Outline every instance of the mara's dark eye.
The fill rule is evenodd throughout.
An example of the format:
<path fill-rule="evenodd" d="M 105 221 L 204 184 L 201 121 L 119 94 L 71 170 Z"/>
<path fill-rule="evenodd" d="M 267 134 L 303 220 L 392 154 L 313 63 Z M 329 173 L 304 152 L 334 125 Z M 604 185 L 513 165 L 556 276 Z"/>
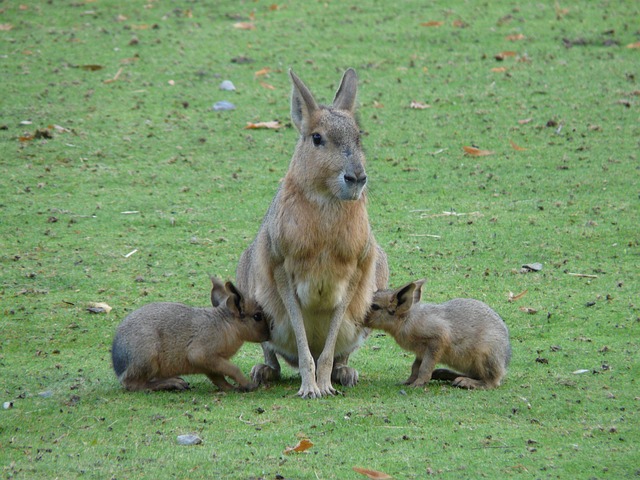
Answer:
<path fill-rule="evenodd" d="M 372 304 L 371 306 L 371 310 L 374 311 L 378 311 L 382 308 L 380 306 L 376 304 Z"/>
<path fill-rule="evenodd" d="M 257 322 L 262 322 L 264 319 L 263 313 L 262 312 L 258 312 L 253 315 L 253 319 Z"/>
<path fill-rule="evenodd" d="M 312 139 L 313 143 L 315 146 L 319 146 L 323 144 L 323 139 L 321 134 L 317 133 L 313 133 L 312 135 Z"/>

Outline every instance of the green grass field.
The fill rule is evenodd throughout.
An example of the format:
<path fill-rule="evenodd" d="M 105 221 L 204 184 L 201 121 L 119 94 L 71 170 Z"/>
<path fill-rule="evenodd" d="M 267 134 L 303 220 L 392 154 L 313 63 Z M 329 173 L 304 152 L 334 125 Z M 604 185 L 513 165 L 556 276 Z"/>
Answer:
<path fill-rule="evenodd" d="M 0 464 L 3 478 L 117 478 L 360 479 L 356 466 L 396 478 L 628 478 L 640 475 L 640 359 L 640 228 L 640 4 L 631 1 L 453 2 L 353 2 L 55 1 L 0 1 L 0 404 Z M 321 101 L 330 102 L 345 68 L 354 66 L 360 78 L 359 110 L 368 162 L 370 218 L 376 237 L 389 256 L 392 286 L 425 277 L 424 299 L 438 303 L 457 296 L 482 299 L 502 315 L 510 329 L 514 356 L 504 385 L 493 391 L 466 391 L 436 382 L 421 390 L 397 385 L 408 376 L 413 358 L 386 336 L 375 332 L 350 361 L 360 371 L 360 384 L 336 397 L 312 401 L 298 399 L 299 375 L 285 366 L 283 382 L 246 394 L 217 392 L 204 376 L 187 377 L 193 388 L 185 393 L 131 393 L 123 391 L 110 366 L 110 347 L 116 325 L 131 311 L 152 300 L 207 305 L 210 274 L 233 279 L 238 257 L 253 238 L 292 155 L 297 136 L 289 118 L 289 68 L 293 68 Z M 246 343 L 234 360 L 246 373 L 261 359 L 260 346 Z M 197 433 L 204 441 L 198 446 L 178 446 L 177 435 Z M 306 452 L 284 454 L 304 437 L 314 443 Z M 113 308 L 109 314 L 89 313 L 90 302 L 104 302 Z M 245 129 L 247 123 L 277 121 L 281 129 Z M 237 105 L 234 111 L 213 111 L 214 103 L 225 100 Z M 521 273 L 522 264 L 542 263 L 542 271 Z M 219 90 L 222 80 L 232 80 L 237 91 Z"/>

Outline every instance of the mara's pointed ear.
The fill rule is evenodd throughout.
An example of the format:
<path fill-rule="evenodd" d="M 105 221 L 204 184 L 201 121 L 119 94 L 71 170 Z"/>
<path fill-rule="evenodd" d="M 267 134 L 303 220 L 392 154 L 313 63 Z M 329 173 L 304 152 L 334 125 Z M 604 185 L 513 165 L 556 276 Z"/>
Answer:
<path fill-rule="evenodd" d="M 352 114 L 355 113 L 355 108 L 357 92 L 357 84 L 358 80 L 357 75 L 354 69 L 349 68 L 344 74 L 339 87 L 336 93 L 333 103 L 333 107 L 337 109 L 350 111 Z"/>
<path fill-rule="evenodd" d="M 291 112 L 291 118 L 296 127 L 301 134 L 309 133 L 311 132 L 305 132 L 306 127 L 313 112 L 319 108 L 312 94 L 303 82 L 296 76 L 292 70 L 288 70 L 292 81 Z"/>
<path fill-rule="evenodd" d="M 416 287 L 414 291 L 413 298 L 413 303 L 417 303 L 421 301 L 422 291 L 421 292 L 422 286 L 426 283 L 426 279 L 421 279 L 413 282 Z"/>
<path fill-rule="evenodd" d="M 416 288 L 416 285 L 413 281 L 397 290 L 394 295 L 395 299 L 396 307 L 395 314 L 405 314 L 411 307 L 414 303 L 414 296 Z"/>
<path fill-rule="evenodd" d="M 222 304 L 226 299 L 228 295 L 225 289 L 225 287 L 221 280 L 213 276 L 209 276 L 212 283 L 211 298 L 212 307 L 216 308 Z"/>
<path fill-rule="evenodd" d="M 227 308 L 237 317 L 241 317 L 243 314 L 243 298 L 241 293 L 237 289 L 231 281 L 227 281 L 224 286 L 228 297 L 226 301 Z"/>

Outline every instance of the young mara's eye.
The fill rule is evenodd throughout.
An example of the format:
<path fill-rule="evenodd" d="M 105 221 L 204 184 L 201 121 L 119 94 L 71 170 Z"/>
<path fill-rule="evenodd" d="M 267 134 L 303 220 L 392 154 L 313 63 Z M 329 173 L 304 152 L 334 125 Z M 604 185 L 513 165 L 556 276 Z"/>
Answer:
<path fill-rule="evenodd" d="M 263 321 L 264 317 L 262 312 L 258 312 L 253 315 L 253 319 L 257 322 L 259 322 Z"/>
<path fill-rule="evenodd" d="M 371 307 L 372 310 L 374 311 L 378 311 L 382 308 L 380 306 L 376 304 L 372 304 Z"/>
<path fill-rule="evenodd" d="M 313 143 L 315 146 L 319 146 L 323 144 L 323 139 L 321 134 L 317 133 L 313 133 L 312 135 L 312 139 Z"/>

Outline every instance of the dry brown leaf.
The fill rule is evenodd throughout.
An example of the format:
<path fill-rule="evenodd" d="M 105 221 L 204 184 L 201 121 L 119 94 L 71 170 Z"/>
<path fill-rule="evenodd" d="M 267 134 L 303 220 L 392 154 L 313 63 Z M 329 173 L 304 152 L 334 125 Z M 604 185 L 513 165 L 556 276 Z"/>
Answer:
<path fill-rule="evenodd" d="M 532 120 L 532 118 L 526 118 L 528 119 L 524 119 L 518 120 L 518 124 L 522 125 L 530 123 Z"/>
<path fill-rule="evenodd" d="M 519 33 L 521 34 L 514 34 L 506 36 L 506 40 L 513 41 L 518 41 L 523 40 L 526 38 L 523 34 Z"/>
<path fill-rule="evenodd" d="M 276 11 L 280 9 L 280 6 L 276 4 L 271 4 L 269 8 L 270 11 Z"/>
<path fill-rule="evenodd" d="M 420 24 L 421 26 L 426 27 L 439 27 L 443 25 L 445 23 L 441 21 L 428 21 Z"/>
<path fill-rule="evenodd" d="M 374 100 L 373 103 L 373 108 L 384 108 L 384 104 L 383 104 L 379 102 Z"/>
<path fill-rule="evenodd" d="M 412 102 L 411 100 L 410 108 L 415 109 L 426 109 L 431 108 L 431 105 L 413 100 Z"/>
<path fill-rule="evenodd" d="M 88 306 L 87 310 L 91 312 L 92 313 L 107 313 L 107 314 L 113 309 L 108 304 L 101 302 L 93 302 L 88 305 Z"/>
<path fill-rule="evenodd" d="M 364 475 L 370 479 L 377 480 L 386 480 L 394 478 L 387 474 L 382 472 L 369 469 L 366 469 L 358 467 L 351 467 L 355 472 Z"/>
<path fill-rule="evenodd" d="M 0 24 L 0 31 L 9 31 L 13 29 L 13 26 L 14 25 L 6 23 L 8 24 Z"/>
<path fill-rule="evenodd" d="M 254 73 L 254 76 L 259 77 L 257 76 L 262 76 L 266 75 L 271 72 L 271 69 L 268 67 L 266 67 L 259 70 Z"/>
<path fill-rule="evenodd" d="M 90 64 L 88 65 L 82 65 L 78 67 L 78 68 L 89 71 L 96 71 L 100 70 L 104 68 L 102 65 Z"/>
<path fill-rule="evenodd" d="M 513 149 L 517 151 L 526 151 L 527 149 L 518 145 L 512 141 L 510 139 L 510 143 Z"/>
<path fill-rule="evenodd" d="M 626 48 L 635 49 L 640 49 L 640 41 L 638 42 L 632 43 L 627 45 Z"/>
<path fill-rule="evenodd" d="M 279 123 L 281 122 L 277 121 L 259 122 L 255 123 L 251 122 L 247 122 L 247 127 L 246 125 L 245 129 L 278 129 L 282 127 L 283 125 Z"/>
<path fill-rule="evenodd" d="M 469 24 L 463 21 L 458 19 L 453 21 L 452 26 L 458 28 L 466 28 L 470 25 Z"/>
<path fill-rule="evenodd" d="M 559 21 L 562 17 L 569 13 L 569 9 L 567 8 L 561 8 L 558 1 L 555 2 L 555 7 L 556 17 Z"/>
<path fill-rule="evenodd" d="M 508 300 L 510 302 L 514 302 L 519 300 L 527 294 L 528 290 L 525 290 L 520 293 L 516 295 L 513 294 L 510 290 Z"/>
<path fill-rule="evenodd" d="M 255 26 L 256 25 L 251 22 L 238 22 L 233 25 L 235 29 L 248 30 L 255 30 Z"/>
<path fill-rule="evenodd" d="M 530 307 L 520 307 L 519 309 L 524 312 L 531 315 L 536 314 L 538 310 Z"/>
<path fill-rule="evenodd" d="M 517 54 L 517 52 L 513 51 L 503 51 L 496 55 L 495 58 L 498 60 L 503 60 L 506 58 L 511 57 L 515 57 Z"/>
<path fill-rule="evenodd" d="M 486 156 L 494 154 L 495 152 L 487 150 L 483 150 L 475 147 L 463 146 L 463 151 L 464 149 L 465 153 L 471 156 Z"/>
<path fill-rule="evenodd" d="M 264 82 L 260 82 L 260 85 L 264 88 L 271 90 L 275 90 L 275 87 L 272 85 L 268 83 Z"/>
<path fill-rule="evenodd" d="M 293 447 L 289 447 L 285 448 L 284 453 L 284 454 L 288 455 L 294 453 L 300 453 L 305 451 L 309 449 L 313 446 L 313 444 L 310 440 L 305 438 L 305 439 L 300 440 L 297 445 Z"/>
<path fill-rule="evenodd" d="M 504 67 L 494 67 L 496 68 L 492 68 L 491 71 L 497 73 L 501 73 L 506 72 L 507 69 Z"/>
<path fill-rule="evenodd" d="M 52 124 L 54 125 L 48 125 L 47 129 L 48 128 L 50 130 L 54 130 L 58 133 L 71 133 L 71 130 L 56 124 Z"/>

